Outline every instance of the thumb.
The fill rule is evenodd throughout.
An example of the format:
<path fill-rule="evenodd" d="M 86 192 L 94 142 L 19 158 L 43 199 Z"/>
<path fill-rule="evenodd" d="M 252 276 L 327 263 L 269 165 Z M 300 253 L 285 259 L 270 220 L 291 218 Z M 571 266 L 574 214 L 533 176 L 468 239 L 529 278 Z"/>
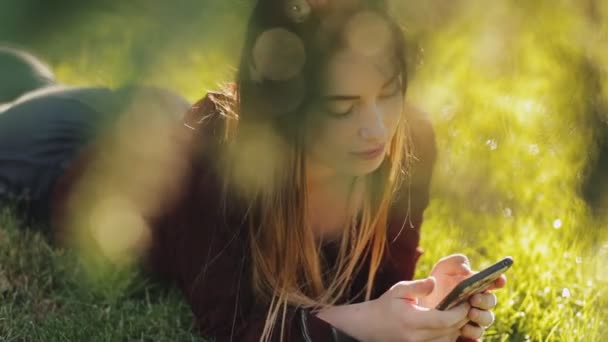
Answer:
<path fill-rule="evenodd" d="M 404 299 L 414 299 L 427 296 L 432 292 L 435 285 L 435 280 L 432 276 L 427 278 L 413 281 L 402 281 L 397 283 L 390 288 L 392 292 L 394 297 Z"/>

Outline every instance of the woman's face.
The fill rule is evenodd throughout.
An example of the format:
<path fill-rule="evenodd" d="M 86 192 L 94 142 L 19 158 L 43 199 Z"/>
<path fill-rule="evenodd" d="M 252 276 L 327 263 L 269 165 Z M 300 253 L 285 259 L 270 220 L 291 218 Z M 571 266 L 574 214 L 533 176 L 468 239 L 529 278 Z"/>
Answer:
<path fill-rule="evenodd" d="M 362 176 L 375 170 L 381 165 L 398 125 L 403 108 L 403 95 L 401 73 L 396 67 L 396 63 L 384 54 L 372 56 L 361 54 L 348 48 L 333 55 L 328 64 L 324 73 L 321 92 L 321 98 L 318 104 L 314 106 L 308 120 L 306 138 L 307 167 L 313 172 L 334 173 L 350 176 Z"/>

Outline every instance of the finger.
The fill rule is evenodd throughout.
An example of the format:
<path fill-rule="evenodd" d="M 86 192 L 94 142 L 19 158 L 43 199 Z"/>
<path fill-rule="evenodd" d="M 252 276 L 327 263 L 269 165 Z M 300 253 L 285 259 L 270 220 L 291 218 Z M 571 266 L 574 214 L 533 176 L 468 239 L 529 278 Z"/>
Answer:
<path fill-rule="evenodd" d="M 422 311 L 412 317 L 413 323 L 414 323 L 422 328 L 437 329 L 452 329 L 455 327 L 461 327 L 468 322 L 468 313 L 471 307 L 467 302 L 466 302 L 449 310 L 443 311 L 436 310 Z"/>
<path fill-rule="evenodd" d="M 481 293 L 473 295 L 469 300 L 470 305 L 473 307 L 484 310 L 490 310 L 494 308 L 497 304 L 497 298 L 495 294 L 487 292 L 488 293 Z"/>
<path fill-rule="evenodd" d="M 421 333 L 420 340 L 427 341 L 434 341 L 436 338 L 440 341 L 445 341 L 445 336 L 457 336 L 461 335 L 462 328 L 469 323 L 473 324 L 475 323 L 471 323 L 468 317 L 464 317 L 464 318 L 455 324 L 449 327 L 445 328 L 427 328 L 422 330 Z"/>
<path fill-rule="evenodd" d="M 486 328 L 490 326 L 494 323 L 495 317 L 494 313 L 491 311 L 481 310 L 473 308 L 469 311 L 468 317 L 471 321 L 482 327 Z"/>
<path fill-rule="evenodd" d="M 482 337 L 485 331 L 485 329 L 481 327 L 472 325 L 470 324 L 466 324 L 461 330 L 461 336 L 472 339 L 478 339 Z"/>
<path fill-rule="evenodd" d="M 506 286 L 507 278 L 505 274 L 501 274 L 501 275 L 493 284 L 489 289 L 490 290 L 492 290 L 502 288 Z"/>
<path fill-rule="evenodd" d="M 433 341 L 437 342 L 442 341 L 446 341 L 446 337 L 450 336 L 454 337 L 462 335 L 462 329 L 466 323 L 459 327 L 455 327 L 443 329 L 425 329 L 420 331 L 418 335 L 418 339 L 416 340 L 423 341 Z M 451 341 L 454 341 L 454 338 L 452 338 Z M 466 340 L 467 342 L 473 340 Z M 459 338 L 458 341 L 462 341 Z"/>
<path fill-rule="evenodd" d="M 438 261 L 436 267 L 446 268 L 452 272 L 457 272 L 461 274 L 465 274 L 468 275 L 472 273 L 469 260 L 464 254 L 454 254 L 443 258 Z"/>
<path fill-rule="evenodd" d="M 430 294 L 435 286 L 435 282 L 434 278 L 430 277 L 429 278 L 413 281 L 404 281 L 396 283 L 390 290 L 393 291 L 393 296 L 397 298 L 413 300 L 414 299 L 426 296 Z"/>

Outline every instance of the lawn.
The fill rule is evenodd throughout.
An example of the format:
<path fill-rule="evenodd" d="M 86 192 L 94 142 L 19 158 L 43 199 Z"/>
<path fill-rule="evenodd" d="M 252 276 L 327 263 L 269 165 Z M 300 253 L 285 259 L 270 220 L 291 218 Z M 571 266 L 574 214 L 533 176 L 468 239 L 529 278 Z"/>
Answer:
<path fill-rule="evenodd" d="M 403 21 L 409 39 L 417 44 L 419 53 L 408 91 L 409 101 L 428 112 L 436 130 L 439 152 L 433 183 L 432 200 L 426 212 L 421 244 L 426 249 L 415 275 L 424 277 L 437 259 L 451 253 L 466 253 L 477 270 L 509 254 L 514 260 L 507 288 L 497 292 L 496 323 L 486 332 L 487 341 L 608 341 L 608 210 L 592 210 L 581 194 L 585 178 L 597 155 L 596 141 L 605 129 L 597 118 L 608 113 L 608 4 L 596 2 L 592 10 L 577 1 L 495 1 L 489 9 L 472 0 L 461 0 L 451 7 L 437 0 L 421 3 L 395 2 L 395 11 Z M 85 340 L 196 340 L 189 311 L 177 291 L 167 290 L 133 271 L 117 271 L 105 265 L 101 272 L 88 272 L 82 260 L 72 253 L 50 248 L 40 234 L 26 230 L 4 213 L 0 219 L 0 335 L 7 340 L 76 341 Z M 234 0 L 218 2 L 203 0 L 201 12 L 182 9 L 166 12 L 163 6 L 141 13 L 126 5 L 119 13 L 98 10 L 72 20 L 64 27 L 52 29 L 44 36 L 23 36 L 17 41 L 49 60 L 61 81 L 72 84 L 104 84 L 112 87 L 131 81 L 167 86 L 195 100 L 220 81 L 230 79 L 235 64 L 247 3 Z"/>
<path fill-rule="evenodd" d="M 123 269 L 117 270 L 105 265 L 103 271 L 90 272 L 91 267 L 73 252 L 51 248 L 42 233 L 26 229 L 5 210 L 0 216 L 0 341 L 123 341 L 127 340 L 158 341 L 201 341 L 194 331 L 192 325 L 192 316 L 187 305 L 182 300 L 179 292 L 154 282 L 140 274 Z"/>

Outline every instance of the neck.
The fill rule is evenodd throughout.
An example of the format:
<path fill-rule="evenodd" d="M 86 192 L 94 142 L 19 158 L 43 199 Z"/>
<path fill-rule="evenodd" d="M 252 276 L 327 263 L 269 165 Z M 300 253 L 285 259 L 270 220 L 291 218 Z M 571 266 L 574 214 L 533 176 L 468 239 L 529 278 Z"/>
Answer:
<path fill-rule="evenodd" d="M 315 235 L 320 238 L 324 236 L 330 237 L 338 235 L 347 223 L 352 214 L 349 210 L 357 211 L 361 207 L 362 197 L 362 179 L 354 176 L 348 176 L 325 168 L 317 167 L 307 164 L 306 173 L 307 201 L 307 210 L 308 222 L 315 231 Z"/>
<path fill-rule="evenodd" d="M 355 180 L 354 176 L 342 174 L 333 169 L 307 162 L 306 165 L 306 185 L 308 194 L 322 192 L 342 193 L 350 189 Z"/>

